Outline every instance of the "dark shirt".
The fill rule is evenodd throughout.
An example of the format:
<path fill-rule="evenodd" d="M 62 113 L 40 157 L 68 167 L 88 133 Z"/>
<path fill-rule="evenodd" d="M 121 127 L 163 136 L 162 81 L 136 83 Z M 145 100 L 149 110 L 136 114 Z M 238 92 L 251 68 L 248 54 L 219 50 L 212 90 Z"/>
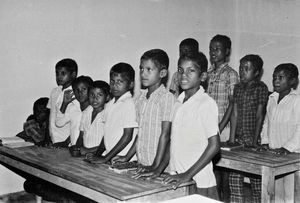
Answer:
<path fill-rule="evenodd" d="M 268 89 L 266 85 L 260 81 L 256 80 L 251 82 L 248 86 L 242 83 L 238 83 L 235 87 L 234 92 L 234 101 L 237 105 L 238 116 L 237 120 L 236 139 L 237 143 L 248 145 L 252 145 L 255 133 L 256 125 L 256 116 L 258 107 L 260 104 L 264 106 L 267 104 L 268 98 Z"/>

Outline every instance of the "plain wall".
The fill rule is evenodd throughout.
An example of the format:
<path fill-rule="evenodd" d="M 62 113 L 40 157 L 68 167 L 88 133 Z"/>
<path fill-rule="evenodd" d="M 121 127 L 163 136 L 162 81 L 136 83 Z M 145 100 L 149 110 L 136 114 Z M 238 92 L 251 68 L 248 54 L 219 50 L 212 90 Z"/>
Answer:
<path fill-rule="evenodd" d="M 0 92 L 1 96 L 0 111 L 1 115 L 0 124 L 0 137 L 13 136 L 22 130 L 23 123 L 32 110 L 32 104 L 37 98 L 49 95 L 52 88 L 56 86 L 54 66 L 58 60 L 69 57 L 75 59 L 79 66 L 79 75 L 88 75 L 95 79 L 108 80 L 109 69 L 114 64 L 122 61 L 130 63 L 138 73 L 139 59 L 144 51 L 154 48 L 164 49 L 170 57 L 170 74 L 175 71 L 178 58 L 178 45 L 183 38 L 193 37 L 199 41 L 200 49 L 208 56 L 208 48 L 210 39 L 217 34 L 224 34 L 229 36 L 232 40 L 231 66 L 237 70 L 240 58 L 246 54 L 252 53 L 261 55 L 264 61 L 264 74 L 262 79 L 272 92 L 271 78 L 274 67 L 280 63 L 291 62 L 300 65 L 300 29 L 299 18 L 300 2 L 295 0 L 190 0 L 58 0 L 0 0 L 0 55 L 1 69 Z M 0 194 L 22 190 L 22 179 L 11 173 L 2 167 L 0 171 Z M 136 82 L 138 91 L 138 76 Z"/>

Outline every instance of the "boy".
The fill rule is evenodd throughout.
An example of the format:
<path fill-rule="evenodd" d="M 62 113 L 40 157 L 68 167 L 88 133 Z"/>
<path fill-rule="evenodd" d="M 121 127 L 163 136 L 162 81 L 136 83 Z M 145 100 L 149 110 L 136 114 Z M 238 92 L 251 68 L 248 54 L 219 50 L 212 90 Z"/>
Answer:
<path fill-rule="evenodd" d="M 180 104 L 175 115 L 172 126 L 170 153 L 170 164 L 171 170 L 175 171 L 177 175 L 170 175 L 165 178 L 164 182 L 169 183 L 173 183 L 175 189 L 182 183 L 189 181 L 193 178 L 197 184 L 196 193 L 215 199 L 218 199 L 218 195 L 216 187 L 216 182 L 213 170 L 212 159 L 219 150 L 218 119 L 218 109 L 215 101 L 205 93 L 203 87 L 201 87 L 201 78 L 207 69 L 207 60 L 204 54 L 200 53 L 195 53 L 197 54 L 184 55 L 179 58 L 178 64 L 179 82 L 181 87 L 184 91 L 178 98 Z"/>
<path fill-rule="evenodd" d="M 166 89 L 162 83 L 162 81 L 167 75 L 169 63 L 169 59 L 167 53 L 160 49 L 152 49 L 143 54 L 140 60 L 140 77 L 142 85 L 148 89 L 142 90 L 140 95 L 136 100 L 136 108 L 138 116 L 139 130 L 138 136 L 137 136 L 133 146 L 133 153 L 127 155 L 124 160 L 120 159 L 116 159 L 115 161 L 128 161 L 136 151 L 138 162 L 142 166 L 135 178 L 138 178 L 142 176 L 158 176 L 164 168 L 159 171 L 158 167 L 161 163 L 164 155 L 168 147 L 170 140 L 171 121 L 173 116 L 173 110 L 175 102 L 175 97 L 169 92 Z M 145 175 L 140 173 L 145 172 Z"/>
<path fill-rule="evenodd" d="M 261 135 L 261 142 L 264 147 L 269 147 L 274 150 L 279 154 L 286 154 L 295 152 L 300 154 L 300 95 L 295 90 L 298 83 L 298 76 L 299 74 L 298 69 L 294 64 L 288 63 L 281 64 L 276 67 L 273 74 L 273 86 L 275 92 L 270 95 L 267 107 L 267 111 Z M 294 202 L 294 181 L 293 174 L 289 174 L 275 181 L 275 202 Z"/>
<path fill-rule="evenodd" d="M 70 100 L 72 100 L 73 95 L 71 85 L 73 80 L 77 77 L 78 67 L 76 62 L 72 59 L 67 59 L 62 60 L 57 63 L 55 67 L 56 73 L 56 80 L 58 87 L 54 88 L 51 93 L 47 107 L 50 108 L 50 115 L 49 128 L 50 134 L 53 144 L 53 146 L 58 147 L 66 147 L 69 145 L 70 135 L 72 138 L 72 144 L 75 144 L 75 140 L 79 134 L 79 126 L 73 126 L 69 123 L 59 127 L 55 123 L 58 116 L 62 116 L 63 111 L 62 106 L 65 110 L 67 105 L 63 106 L 63 102 L 64 98 Z M 80 120 L 80 105 L 78 101 L 74 100 L 71 105 L 72 107 L 72 111 L 74 111 L 78 114 L 76 118 Z"/>
<path fill-rule="evenodd" d="M 136 120 L 136 112 L 134 103 L 131 92 L 133 91 L 134 85 L 135 72 L 131 65 L 124 63 L 118 63 L 111 68 L 110 73 L 110 88 L 113 98 L 107 105 L 105 111 L 105 119 L 104 136 L 103 140 L 97 150 L 96 155 L 89 153 L 86 156 L 87 159 L 95 163 L 105 163 L 111 161 L 111 159 L 117 155 L 126 155 L 129 149 L 132 144 L 128 144 L 132 141 L 132 139 L 134 132 L 134 128 L 138 127 Z M 104 150 L 102 149 L 104 145 L 107 152 L 105 156 L 100 156 Z"/>
<path fill-rule="evenodd" d="M 208 72 L 208 85 L 207 92 L 216 102 L 218 106 L 218 110 L 219 116 L 218 116 L 220 135 L 220 139 L 222 143 L 228 141 L 230 133 L 230 128 L 228 124 L 231 114 L 233 107 L 232 100 L 233 102 L 233 93 L 234 85 L 238 83 L 238 76 L 237 72 L 228 65 L 229 58 L 231 49 L 231 41 L 229 37 L 222 35 L 216 35 L 211 39 L 209 47 L 209 51 L 211 66 Z M 221 200 L 225 201 L 225 202 L 229 201 L 229 185 L 228 181 L 229 173 L 225 171 L 221 171 L 215 170 L 218 185 L 218 189 L 220 194 Z"/>
<path fill-rule="evenodd" d="M 179 56 L 184 55 L 182 54 L 193 53 L 197 53 L 199 50 L 199 46 L 198 41 L 192 38 L 186 38 L 180 42 L 179 49 Z M 173 75 L 171 81 L 170 88 L 169 86 L 169 91 L 175 95 L 177 97 L 182 92 L 182 88 L 181 90 L 178 79 L 178 72 L 176 71 Z"/>
<path fill-rule="evenodd" d="M 83 113 L 80 126 L 80 133 L 79 138 L 76 144 L 77 147 L 81 147 L 81 152 L 85 153 L 90 152 L 94 152 L 100 144 L 102 139 L 104 135 L 104 109 L 105 103 L 109 101 L 109 97 L 110 87 L 106 82 L 102 81 L 94 81 L 91 85 L 89 91 L 89 101 L 90 105 Z"/>
<path fill-rule="evenodd" d="M 91 85 L 93 81 L 92 80 L 89 76 L 79 76 L 72 81 L 72 89 L 73 91 L 69 94 L 65 93 L 62 105 L 60 109 L 57 114 L 56 122 L 56 126 L 61 127 L 65 126 L 68 122 L 71 126 L 78 127 L 78 129 L 73 131 L 74 133 L 71 134 L 70 139 L 71 143 L 70 144 L 71 149 L 70 147 L 71 151 L 75 145 L 79 135 L 79 127 L 81 119 L 82 114 L 89 105 L 89 97 L 88 92 Z M 77 105 L 78 103 L 79 101 L 79 106 Z"/>
<path fill-rule="evenodd" d="M 17 136 L 22 138 L 26 141 L 34 142 L 37 145 L 41 145 L 43 146 L 49 144 L 51 141 L 49 135 L 49 127 L 48 129 L 49 123 L 49 109 L 46 107 L 49 99 L 45 97 L 42 97 L 35 101 L 33 107 L 33 115 L 30 115 L 27 119 L 23 126 L 24 130 L 15 136 Z"/>
<path fill-rule="evenodd" d="M 236 142 L 245 146 L 253 147 L 257 147 L 259 137 L 263 122 L 265 106 L 266 106 L 268 98 L 268 87 L 260 80 L 261 72 L 262 74 L 263 60 L 257 55 L 245 55 L 240 61 L 239 73 L 241 82 L 235 86 L 234 93 L 234 104 L 231 122 L 232 122 L 231 128 L 230 141 L 232 143 Z M 230 194 L 230 202 L 244 202 L 243 187 L 244 175 L 236 172 L 230 172 L 229 178 Z M 260 177 L 249 177 L 251 185 L 253 202 L 261 202 L 261 181 Z"/>

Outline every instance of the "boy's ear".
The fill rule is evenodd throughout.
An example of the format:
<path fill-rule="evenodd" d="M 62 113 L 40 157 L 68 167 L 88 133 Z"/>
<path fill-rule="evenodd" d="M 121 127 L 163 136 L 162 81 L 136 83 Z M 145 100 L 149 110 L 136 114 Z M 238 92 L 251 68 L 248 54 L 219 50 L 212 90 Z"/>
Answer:
<path fill-rule="evenodd" d="M 107 95 L 106 98 L 106 104 L 110 99 L 110 95 Z"/>
<path fill-rule="evenodd" d="M 77 76 L 77 73 L 76 72 L 72 72 L 71 74 L 74 80 Z"/>
<path fill-rule="evenodd" d="M 206 81 L 208 77 L 208 73 L 204 71 L 205 72 L 202 72 L 200 76 L 200 80 L 201 82 L 205 82 Z"/>
<path fill-rule="evenodd" d="M 168 72 L 167 69 L 162 69 L 160 72 L 160 77 L 162 78 L 166 77 Z"/>
<path fill-rule="evenodd" d="M 226 56 L 230 56 L 230 49 L 228 48 L 227 47 L 225 52 Z"/>
<path fill-rule="evenodd" d="M 134 82 L 130 82 L 129 87 L 131 89 L 135 88 L 134 87 Z"/>

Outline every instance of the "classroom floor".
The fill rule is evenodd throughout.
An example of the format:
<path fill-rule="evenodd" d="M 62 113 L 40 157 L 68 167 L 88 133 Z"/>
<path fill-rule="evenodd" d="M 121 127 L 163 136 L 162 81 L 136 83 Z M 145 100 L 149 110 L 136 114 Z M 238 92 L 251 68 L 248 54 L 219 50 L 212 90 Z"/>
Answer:
<path fill-rule="evenodd" d="M 25 191 L 21 191 L 23 192 L 20 192 L 9 194 L 4 195 L 0 196 L 0 203 L 35 203 L 36 201 L 35 196 L 31 194 L 25 192 Z M 250 186 L 249 184 L 245 184 L 244 190 L 245 198 L 245 203 L 250 203 L 251 201 L 251 193 Z"/>

